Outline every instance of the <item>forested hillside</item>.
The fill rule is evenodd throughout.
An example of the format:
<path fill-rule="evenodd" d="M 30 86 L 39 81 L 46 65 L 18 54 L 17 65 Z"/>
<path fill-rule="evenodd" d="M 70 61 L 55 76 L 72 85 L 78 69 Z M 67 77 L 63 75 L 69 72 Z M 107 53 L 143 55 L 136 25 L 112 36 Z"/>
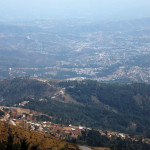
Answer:
<path fill-rule="evenodd" d="M 33 99 L 39 99 L 46 96 L 47 97 L 52 94 L 50 93 L 53 92 L 53 88 L 48 85 L 48 84 L 43 82 L 39 82 L 39 81 L 27 78 L 15 78 L 11 80 L 11 79 L 1 81 L 0 84 L 0 92 L 1 104 L 7 105 L 11 105 L 15 104 L 24 100 Z"/>
<path fill-rule="evenodd" d="M 0 82 L 0 89 L 1 105 L 6 105 L 13 106 L 11 105 L 19 106 L 19 102 L 28 101 L 28 103 L 21 107 L 29 108 L 34 110 L 39 111 L 52 116 L 52 121 L 56 123 L 69 124 L 80 125 L 88 127 L 99 128 L 128 133 L 132 135 L 136 134 L 145 136 L 150 138 L 150 117 L 149 119 L 150 111 L 150 85 L 141 83 L 123 84 L 109 83 L 101 83 L 94 81 L 87 80 L 83 81 L 69 81 L 45 80 L 25 78 L 17 78 L 13 79 L 4 80 Z"/>

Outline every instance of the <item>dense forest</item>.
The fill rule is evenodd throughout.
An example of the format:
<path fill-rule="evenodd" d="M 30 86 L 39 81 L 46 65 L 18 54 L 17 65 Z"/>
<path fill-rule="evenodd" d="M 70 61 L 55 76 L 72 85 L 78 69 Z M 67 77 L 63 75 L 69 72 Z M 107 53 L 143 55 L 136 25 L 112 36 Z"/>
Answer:
<path fill-rule="evenodd" d="M 150 145 L 142 142 L 142 140 L 137 141 L 133 141 L 130 139 L 122 139 L 119 137 L 116 138 L 114 137 L 110 139 L 107 136 L 101 135 L 100 134 L 98 131 L 92 130 L 88 131 L 87 129 L 87 131 L 83 131 L 81 136 L 77 136 L 79 137 L 76 139 L 70 139 L 69 141 L 73 143 L 77 143 L 82 145 L 86 145 L 94 147 L 107 147 L 111 149 L 112 150 L 146 150 L 150 149 Z"/>
<path fill-rule="evenodd" d="M 52 116 L 51 122 L 52 121 L 56 123 L 67 124 L 80 125 L 88 127 L 97 128 L 113 131 L 128 133 L 131 135 L 141 135 L 146 137 L 150 137 L 150 128 L 149 130 L 150 122 L 150 84 L 138 83 L 123 84 L 115 83 L 100 83 L 96 81 L 87 80 L 81 81 L 64 81 L 50 80 L 40 81 L 36 79 L 24 78 L 16 78 L 14 79 L 4 80 L 0 82 L 0 104 L 3 105 L 12 106 L 28 99 L 29 103 L 21 107 L 23 107 L 35 110 Z M 63 89 L 65 89 L 63 94 L 59 92 Z"/>

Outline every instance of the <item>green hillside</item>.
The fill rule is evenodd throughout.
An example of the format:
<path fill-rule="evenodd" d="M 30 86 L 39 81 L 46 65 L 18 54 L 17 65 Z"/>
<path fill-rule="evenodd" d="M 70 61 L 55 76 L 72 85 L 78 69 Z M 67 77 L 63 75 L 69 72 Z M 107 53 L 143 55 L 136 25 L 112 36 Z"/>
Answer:
<path fill-rule="evenodd" d="M 111 84 L 101 83 L 94 81 L 63 81 L 47 80 L 41 81 L 33 79 L 25 78 L 18 78 L 14 79 L 5 80 L 0 82 L 0 89 L 1 105 L 8 105 L 10 106 L 15 104 L 17 105 L 23 101 L 30 101 L 26 105 L 21 107 L 28 108 L 45 113 L 53 117 L 52 120 L 57 123 L 68 124 L 81 125 L 89 127 L 107 129 L 115 131 L 130 133 L 132 135 L 136 134 L 145 136 L 150 138 L 150 117 L 149 119 L 150 111 L 150 85 L 141 83 L 123 84 Z"/>

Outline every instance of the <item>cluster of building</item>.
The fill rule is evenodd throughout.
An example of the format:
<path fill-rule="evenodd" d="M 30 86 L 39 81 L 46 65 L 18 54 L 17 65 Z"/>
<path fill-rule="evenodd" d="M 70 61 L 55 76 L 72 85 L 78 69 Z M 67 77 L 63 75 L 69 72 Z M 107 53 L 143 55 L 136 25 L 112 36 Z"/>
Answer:
<path fill-rule="evenodd" d="M 49 134 L 61 139 L 72 138 L 76 138 L 80 135 L 82 135 L 82 131 L 93 130 L 90 128 L 85 127 L 81 126 L 67 125 L 56 124 L 49 121 L 37 121 L 35 116 L 45 115 L 28 109 L 24 109 L 16 107 L 9 107 L 1 106 L 0 109 L 2 111 L 6 114 L 2 116 L 1 115 L 0 121 L 8 122 L 9 123 L 15 126 L 20 126 L 27 129 L 45 133 L 48 134 Z M 107 136 L 108 138 L 119 137 L 123 139 L 129 138 L 130 139 L 134 141 L 138 141 L 138 139 L 134 137 L 131 137 L 127 134 L 116 132 L 100 130 L 99 128 L 99 133 L 103 136 Z M 150 144 L 150 139 L 148 138 L 143 138 L 142 141 Z"/>

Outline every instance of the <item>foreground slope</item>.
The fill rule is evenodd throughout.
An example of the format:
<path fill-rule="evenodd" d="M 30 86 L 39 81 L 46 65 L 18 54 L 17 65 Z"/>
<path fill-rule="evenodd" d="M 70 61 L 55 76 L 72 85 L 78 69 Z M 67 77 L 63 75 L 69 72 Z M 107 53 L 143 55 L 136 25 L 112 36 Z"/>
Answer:
<path fill-rule="evenodd" d="M 2 150 L 9 149 L 14 149 L 18 150 L 22 148 L 26 149 L 38 149 L 42 150 L 51 149 L 59 149 L 57 150 L 64 149 L 68 149 L 77 150 L 78 148 L 78 147 L 74 145 L 57 139 L 49 135 L 43 134 L 44 133 L 40 133 L 33 131 L 29 131 L 25 129 L 20 127 L 16 127 L 3 122 L 0 122 L 0 149 L 4 149 Z"/>

